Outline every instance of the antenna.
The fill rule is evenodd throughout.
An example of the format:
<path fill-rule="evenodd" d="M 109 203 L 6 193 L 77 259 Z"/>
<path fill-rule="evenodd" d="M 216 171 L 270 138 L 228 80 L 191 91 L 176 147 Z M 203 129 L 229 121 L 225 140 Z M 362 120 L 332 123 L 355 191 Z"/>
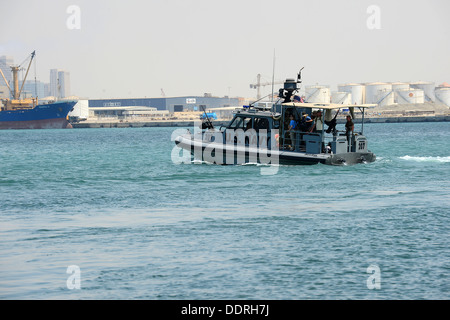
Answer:
<path fill-rule="evenodd" d="M 274 90 L 274 81 L 275 65 L 275 50 L 274 48 L 273 61 L 273 67 L 272 82 L 272 89 L 271 102 L 273 102 Z"/>

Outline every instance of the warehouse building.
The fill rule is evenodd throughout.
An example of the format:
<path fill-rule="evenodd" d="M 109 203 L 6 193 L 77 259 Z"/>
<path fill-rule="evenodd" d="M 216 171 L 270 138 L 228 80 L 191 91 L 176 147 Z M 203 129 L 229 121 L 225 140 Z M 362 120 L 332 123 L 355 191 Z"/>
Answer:
<path fill-rule="evenodd" d="M 239 107 L 243 102 L 241 98 L 218 97 L 214 97 L 208 94 L 202 96 L 168 97 L 158 98 L 137 98 L 115 99 L 97 99 L 89 100 L 89 108 L 116 108 L 137 106 L 154 108 L 157 110 L 167 110 L 171 113 L 177 112 L 194 111 L 202 111 L 203 109 L 210 109 L 232 107 Z"/>

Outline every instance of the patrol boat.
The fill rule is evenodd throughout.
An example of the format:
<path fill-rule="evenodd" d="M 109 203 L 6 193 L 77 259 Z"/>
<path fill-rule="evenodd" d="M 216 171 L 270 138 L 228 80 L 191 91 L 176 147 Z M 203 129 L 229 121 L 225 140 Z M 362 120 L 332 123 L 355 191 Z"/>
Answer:
<path fill-rule="evenodd" d="M 301 81 L 300 72 L 296 79 L 287 79 L 284 83 L 284 87 L 279 90 L 278 102 L 262 103 L 256 102 L 235 110 L 233 118 L 228 125 L 215 128 L 212 122 L 205 116 L 206 121 L 198 128 L 194 128 L 194 135 L 190 132 L 179 136 L 174 139 L 177 146 L 190 152 L 194 159 L 217 164 L 277 164 L 300 165 L 316 164 L 320 163 L 328 165 L 349 165 L 374 162 L 376 158 L 375 154 L 368 149 L 368 142 L 363 133 L 364 121 L 364 110 L 375 105 L 350 105 L 301 102 L 295 94 L 299 90 L 298 86 Z M 348 130 L 337 130 L 337 115 L 342 111 L 348 109 L 351 120 Z M 359 109 L 362 115 L 359 132 L 354 131 L 351 125 L 355 119 L 355 108 Z"/>

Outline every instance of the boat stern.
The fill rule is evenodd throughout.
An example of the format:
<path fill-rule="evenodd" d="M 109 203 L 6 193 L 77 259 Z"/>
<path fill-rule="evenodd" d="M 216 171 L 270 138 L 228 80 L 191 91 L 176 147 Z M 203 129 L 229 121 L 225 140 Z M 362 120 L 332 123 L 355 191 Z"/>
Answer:
<path fill-rule="evenodd" d="M 333 165 L 349 165 L 369 163 L 373 162 L 377 159 L 376 158 L 375 154 L 369 151 L 370 152 L 355 152 L 335 154 L 332 155 L 327 159 L 326 164 Z"/>

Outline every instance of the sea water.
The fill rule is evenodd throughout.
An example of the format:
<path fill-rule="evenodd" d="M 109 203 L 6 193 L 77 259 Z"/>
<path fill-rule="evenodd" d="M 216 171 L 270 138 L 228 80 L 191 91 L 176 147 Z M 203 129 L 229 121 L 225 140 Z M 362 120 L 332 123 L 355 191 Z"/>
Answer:
<path fill-rule="evenodd" d="M 0 299 L 271 299 L 280 300 L 303 299 L 450 299 L 449 209 L 450 205 L 450 123 L 425 123 L 365 124 L 364 129 L 369 141 L 369 149 L 377 155 L 377 161 L 369 164 L 335 167 L 323 165 L 303 166 L 280 166 L 274 175 L 262 175 L 258 165 L 224 166 L 204 164 L 175 164 L 171 157 L 175 142 L 171 141 L 172 128 L 146 128 L 0 131 Z"/>

